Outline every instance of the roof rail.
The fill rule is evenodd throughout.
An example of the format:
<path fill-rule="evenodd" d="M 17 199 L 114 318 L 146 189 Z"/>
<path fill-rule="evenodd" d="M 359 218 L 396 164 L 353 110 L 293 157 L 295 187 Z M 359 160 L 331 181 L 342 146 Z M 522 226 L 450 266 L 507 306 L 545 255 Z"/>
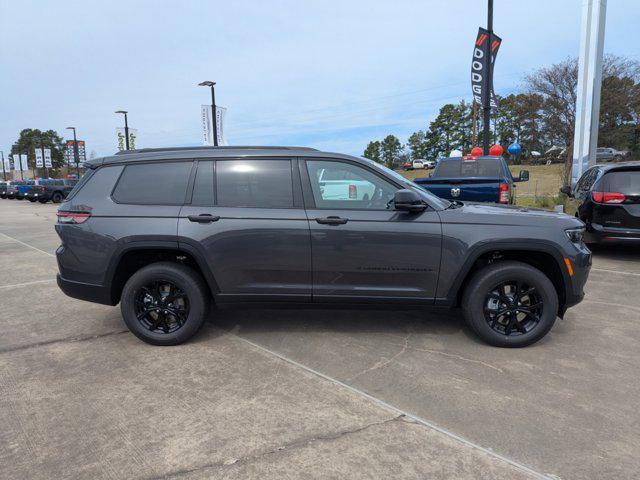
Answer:
<path fill-rule="evenodd" d="M 115 155 L 123 155 L 144 153 L 167 152 L 181 151 L 202 150 L 302 150 L 317 151 L 317 149 L 309 147 L 281 146 L 194 146 L 190 147 L 177 147 L 155 148 L 146 148 L 134 150 L 125 150 L 116 152 Z"/>

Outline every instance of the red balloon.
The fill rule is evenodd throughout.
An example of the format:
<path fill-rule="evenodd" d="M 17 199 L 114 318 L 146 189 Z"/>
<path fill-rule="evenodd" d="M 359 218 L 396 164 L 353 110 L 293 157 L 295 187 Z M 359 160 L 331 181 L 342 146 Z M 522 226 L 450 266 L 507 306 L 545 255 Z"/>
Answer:
<path fill-rule="evenodd" d="M 493 156 L 502 156 L 503 152 L 504 152 L 503 147 L 498 144 L 496 144 L 491 147 L 489 151 L 489 154 Z"/>
<path fill-rule="evenodd" d="M 471 155 L 474 156 L 482 156 L 483 154 L 483 149 L 480 147 L 474 147 L 471 151 Z"/>

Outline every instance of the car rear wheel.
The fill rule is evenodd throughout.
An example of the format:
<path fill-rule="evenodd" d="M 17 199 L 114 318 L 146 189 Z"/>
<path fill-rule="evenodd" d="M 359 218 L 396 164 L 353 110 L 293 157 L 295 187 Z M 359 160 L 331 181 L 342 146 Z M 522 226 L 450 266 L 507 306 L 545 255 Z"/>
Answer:
<path fill-rule="evenodd" d="M 183 343 L 195 335 L 204 323 L 208 310 L 210 295 L 203 280 L 199 274 L 187 266 L 169 262 L 157 262 L 141 269 L 131 276 L 124 287 L 121 300 L 121 311 L 126 324 L 133 334 L 145 342 L 155 345 L 175 345 Z"/>
<path fill-rule="evenodd" d="M 62 202 L 63 198 L 62 194 L 58 192 L 55 192 L 52 196 L 52 202 L 57 204 Z"/>
<path fill-rule="evenodd" d="M 462 304 L 463 315 L 467 324 L 478 336 L 491 345 L 503 347 L 522 347 L 535 343 L 547 334 L 554 324 L 558 309 L 558 298 L 557 293 L 550 279 L 539 270 L 525 263 L 513 261 L 505 261 L 492 264 L 475 273 L 469 282 L 463 295 Z"/>
<path fill-rule="evenodd" d="M 44 204 L 48 202 L 48 200 L 44 199 L 40 199 L 38 200 L 40 204 L 41 203 Z"/>

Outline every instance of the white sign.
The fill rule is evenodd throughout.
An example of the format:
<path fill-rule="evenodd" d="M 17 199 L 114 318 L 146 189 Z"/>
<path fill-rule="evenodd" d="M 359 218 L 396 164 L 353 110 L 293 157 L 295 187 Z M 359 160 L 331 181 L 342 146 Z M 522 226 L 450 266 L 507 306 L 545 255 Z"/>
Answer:
<path fill-rule="evenodd" d="M 126 150 L 126 140 L 125 129 L 122 127 L 116 129 L 117 137 L 117 147 L 120 152 Z M 136 150 L 137 136 L 137 129 L 129 128 L 129 150 Z"/>
<path fill-rule="evenodd" d="M 213 125 L 211 119 L 212 107 L 209 105 L 201 105 L 201 115 L 203 131 L 203 145 L 214 145 L 213 136 Z M 216 121 L 218 145 L 220 146 L 224 146 L 228 145 L 224 127 L 225 119 L 227 108 L 216 106 Z"/>
<path fill-rule="evenodd" d="M 18 154 L 14 154 L 12 155 L 13 163 L 13 169 L 17 171 L 21 169 L 20 164 L 20 157 Z"/>
<path fill-rule="evenodd" d="M 5 159 L 4 157 L 4 168 L 6 172 L 10 172 L 11 168 L 11 160 L 9 156 L 8 155 Z"/>
<path fill-rule="evenodd" d="M 44 151 L 44 163 L 45 167 L 50 168 L 52 168 L 52 162 L 51 149 L 45 148 Z"/>
<path fill-rule="evenodd" d="M 26 154 L 22 154 L 20 155 L 21 165 L 21 170 L 24 171 L 28 170 L 28 158 Z"/>
<path fill-rule="evenodd" d="M 43 149 L 37 148 L 35 149 L 36 167 L 37 168 L 42 168 L 44 165 L 42 150 Z"/>

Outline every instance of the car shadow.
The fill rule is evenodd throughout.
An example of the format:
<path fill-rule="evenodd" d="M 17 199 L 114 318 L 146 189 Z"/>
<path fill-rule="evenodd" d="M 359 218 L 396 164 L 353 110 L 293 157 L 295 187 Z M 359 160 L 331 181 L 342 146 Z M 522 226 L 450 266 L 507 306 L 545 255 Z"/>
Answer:
<path fill-rule="evenodd" d="M 594 256 L 595 257 L 608 260 L 617 260 L 621 261 L 640 260 L 640 250 L 636 244 L 636 246 L 626 245 L 603 245 L 597 244 L 588 246 Z"/>
<path fill-rule="evenodd" d="M 332 309 L 251 308 L 247 309 L 222 307 L 213 309 L 209 317 L 209 323 L 225 330 L 239 332 L 246 335 L 301 332 L 320 333 L 324 332 L 345 333 L 392 333 L 403 334 L 407 333 L 442 336 L 462 333 L 475 341 L 478 339 L 466 326 L 459 311 L 455 310 L 430 311 L 418 310 L 382 310 L 366 309 L 362 310 L 346 309 Z"/>

